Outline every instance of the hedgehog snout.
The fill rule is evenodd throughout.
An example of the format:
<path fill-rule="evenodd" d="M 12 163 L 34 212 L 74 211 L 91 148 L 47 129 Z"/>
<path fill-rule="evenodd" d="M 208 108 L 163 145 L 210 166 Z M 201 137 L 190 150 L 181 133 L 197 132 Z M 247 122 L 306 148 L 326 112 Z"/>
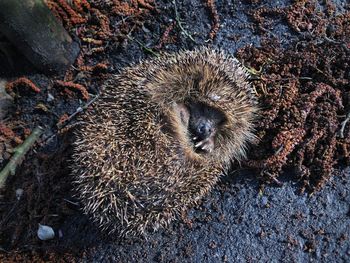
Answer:
<path fill-rule="evenodd" d="M 196 128 L 196 132 L 195 135 L 197 135 L 202 140 L 207 138 L 211 136 L 211 135 L 214 131 L 214 129 L 213 125 L 210 121 L 203 119 L 205 120 L 200 120 Z"/>
<path fill-rule="evenodd" d="M 194 125 L 190 125 L 189 129 L 192 136 L 192 141 L 194 145 L 194 148 L 196 152 L 205 153 L 209 153 L 213 151 L 214 149 L 215 144 L 214 143 L 214 139 L 216 132 L 215 124 L 209 120 L 204 118 L 201 118 L 197 121 L 196 121 Z"/>

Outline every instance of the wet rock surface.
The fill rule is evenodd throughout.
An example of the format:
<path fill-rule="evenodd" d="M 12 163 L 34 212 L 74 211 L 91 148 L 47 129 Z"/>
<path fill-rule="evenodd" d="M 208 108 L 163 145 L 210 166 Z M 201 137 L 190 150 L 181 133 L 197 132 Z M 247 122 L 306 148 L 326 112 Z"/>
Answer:
<path fill-rule="evenodd" d="M 267 187 L 264 191 L 260 191 L 254 175 L 248 173 L 226 178 L 226 182 L 220 184 L 214 192 L 204 200 L 200 207 L 191 211 L 186 224 L 174 224 L 170 230 L 150 235 L 149 240 L 128 244 L 116 244 L 110 243 L 101 245 L 95 250 L 84 255 L 82 261 L 87 262 L 92 259 L 98 262 L 111 262 L 115 260 L 119 262 L 281 262 L 345 262 L 349 260 L 350 252 L 349 234 L 350 230 L 349 203 L 350 199 L 349 190 L 350 185 L 349 174 L 349 169 L 347 169 L 329 182 L 322 191 L 311 196 L 299 195 L 297 184 L 287 180 L 282 187 Z"/>

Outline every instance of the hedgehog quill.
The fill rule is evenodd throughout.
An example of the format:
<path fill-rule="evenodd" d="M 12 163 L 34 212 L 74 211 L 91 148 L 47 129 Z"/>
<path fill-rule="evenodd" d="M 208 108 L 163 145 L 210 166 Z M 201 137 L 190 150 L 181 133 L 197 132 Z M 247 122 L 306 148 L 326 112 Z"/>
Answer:
<path fill-rule="evenodd" d="M 224 53 L 203 48 L 195 51 L 185 51 L 174 54 L 164 54 L 159 58 L 144 61 L 125 69 L 110 79 L 103 85 L 101 95 L 91 108 L 80 117 L 81 124 L 76 133 L 73 158 L 73 172 L 76 177 L 76 189 L 86 212 L 102 229 L 121 236 L 138 236 L 167 225 L 190 207 L 196 204 L 217 183 L 221 174 L 227 170 L 232 160 L 240 160 L 245 157 L 247 144 L 255 139 L 253 125 L 257 111 L 256 101 L 246 72 L 236 59 Z"/>

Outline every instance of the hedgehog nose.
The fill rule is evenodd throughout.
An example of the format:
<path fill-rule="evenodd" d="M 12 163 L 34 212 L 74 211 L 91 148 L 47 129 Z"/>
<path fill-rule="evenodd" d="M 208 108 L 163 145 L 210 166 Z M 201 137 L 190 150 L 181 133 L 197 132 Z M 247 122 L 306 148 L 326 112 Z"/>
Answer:
<path fill-rule="evenodd" d="M 207 121 L 202 121 L 198 124 L 197 129 L 197 135 L 202 139 L 208 138 L 211 134 L 213 130 L 212 127 L 212 125 Z"/>

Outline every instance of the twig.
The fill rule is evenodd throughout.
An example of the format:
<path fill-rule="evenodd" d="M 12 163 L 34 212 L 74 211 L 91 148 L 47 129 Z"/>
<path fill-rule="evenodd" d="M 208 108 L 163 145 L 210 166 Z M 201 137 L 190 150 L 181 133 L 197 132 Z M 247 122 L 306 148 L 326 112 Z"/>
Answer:
<path fill-rule="evenodd" d="M 73 205 L 78 206 L 79 206 L 79 203 L 75 202 L 69 200 L 64 198 L 63 200 Z"/>
<path fill-rule="evenodd" d="M 131 37 L 130 35 L 126 35 L 129 40 L 134 41 L 140 45 L 144 50 L 152 54 L 157 57 L 161 56 L 150 48 L 146 47 L 142 42 L 136 39 Z"/>
<path fill-rule="evenodd" d="M 177 8 L 176 0 L 173 0 L 174 7 L 175 11 L 175 19 L 180 29 L 184 34 L 186 36 L 195 43 L 196 43 L 196 42 L 191 35 L 192 34 L 190 34 L 183 28 Z"/>
<path fill-rule="evenodd" d="M 349 122 L 350 118 L 350 111 L 347 115 L 346 119 L 341 123 L 341 128 L 339 132 L 339 136 L 340 138 L 344 138 L 344 131 L 347 123 Z"/>
<path fill-rule="evenodd" d="M 248 67 L 244 65 L 243 64 L 244 69 L 249 73 L 252 75 L 258 76 L 261 75 L 263 67 L 262 69 L 262 65 L 259 70 L 257 70 L 252 67 Z"/>
<path fill-rule="evenodd" d="M 277 151 L 276 151 L 274 155 L 278 155 L 284 148 L 284 145 L 281 145 Z"/>
<path fill-rule="evenodd" d="M 66 120 L 61 123 L 58 123 L 57 125 L 58 131 L 59 129 L 58 133 L 56 133 L 45 139 L 44 138 L 44 143 L 46 144 L 52 140 L 59 132 L 61 130 L 67 126 L 69 122 L 70 121 L 78 114 L 86 109 L 95 101 L 96 101 L 100 94 L 97 94 L 95 97 L 82 106 L 78 107 L 74 113 L 69 116 Z M 71 126 L 74 126 L 78 123 L 75 123 L 75 124 Z M 80 123 L 79 121 L 78 124 Z"/>
<path fill-rule="evenodd" d="M 98 93 L 95 97 L 88 102 L 82 106 L 77 108 L 75 112 L 69 116 L 66 120 L 61 123 L 57 124 L 58 129 L 61 129 L 67 125 L 76 115 L 89 107 L 99 96 L 99 94 Z"/>
<path fill-rule="evenodd" d="M 30 136 L 26 138 L 24 142 L 19 146 L 14 149 L 14 154 L 11 158 L 8 163 L 3 169 L 0 173 L 0 189 L 4 187 L 7 178 L 10 174 L 14 176 L 16 168 L 21 164 L 23 160 L 25 155 L 42 134 L 43 130 L 40 126 L 37 126 L 33 131 Z"/>
<path fill-rule="evenodd" d="M 265 174 L 269 177 L 267 178 L 273 181 L 271 182 L 273 182 L 278 186 L 280 187 L 283 186 L 283 183 L 280 181 L 273 175 L 269 172 L 265 171 L 263 171 L 264 173 Z"/>

